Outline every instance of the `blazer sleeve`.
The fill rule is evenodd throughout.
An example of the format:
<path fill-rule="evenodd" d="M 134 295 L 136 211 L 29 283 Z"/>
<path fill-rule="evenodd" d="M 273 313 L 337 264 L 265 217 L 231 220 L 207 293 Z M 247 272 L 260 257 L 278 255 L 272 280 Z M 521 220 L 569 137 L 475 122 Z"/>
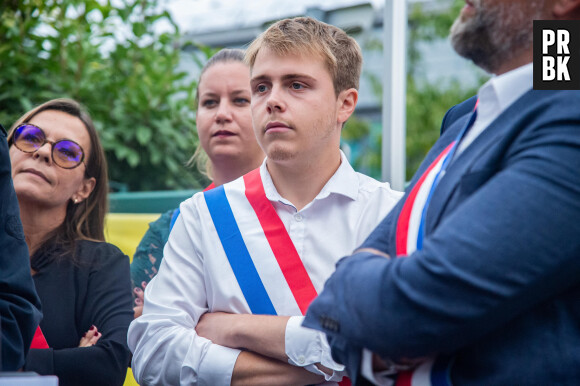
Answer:
<path fill-rule="evenodd" d="M 89 259 L 99 263 L 90 268 L 86 302 L 84 308 L 86 315 L 77 315 L 81 319 L 91 320 L 103 335 L 94 346 L 57 349 L 31 349 L 27 358 L 26 371 L 35 371 L 41 374 L 57 374 L 60 384 L 107 385 L 123 385 L 130 359 L 130 354 L 126 342 L 127 331 L 133 316 L 131 288 L 128 257 L 113 245 L 105 243 L 97 243 L 95 248 L 82 251 L 93 255 Z"/>
<path fill-rule="evenodd" d="M 337 361 L 349 363 L 350 351 L 365 347 L 385 358 L 394 359 L 423 357 L 440 353 L 450 353 L 503 326 L 514 318 L 578 284 L 580 273 L 580 221 L 580 180 L 577 175 L 580 168 L 580 120 L 568 113 L 550 111 L 550 116 L 546 115 L 536 120 L 536 127 L 514 141 L 504 157 L 498 170 L 478 187 L 459 186 L 470 192 L 424 241 L 424 249 L 404 258 L 387 258 L 369 253 L 359 253 L 342 260 L 322 292 L 310 307 L 304 325 L 324 330 L 329 336 Z M 378 227 L 369 239 L 391 238 L 393 228 Z M 466 176 L 465 185 L 473 184 L 474 180 Z M 357 283 L 347 287 L 343 283 Z"/>
<path fill-rule="evenodd" d="M 40 306 L 40 301 L 36 292 L 30 271 L 30 260 L 19 215 L 19 208 L 11 177 L 11 167 L 4 129 L 0 127 L 0 293 L 0 312 L 1 362 L 0 371 L 16 371 L 24 365 L 25 356 L 29 348 L 35 331 L 41 319 Z"/>

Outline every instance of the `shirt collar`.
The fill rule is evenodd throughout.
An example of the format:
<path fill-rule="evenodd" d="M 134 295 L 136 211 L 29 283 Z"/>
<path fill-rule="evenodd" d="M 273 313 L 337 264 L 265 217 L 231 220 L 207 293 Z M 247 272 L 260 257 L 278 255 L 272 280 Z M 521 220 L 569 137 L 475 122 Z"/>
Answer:
<path fill-rule="evenodd" d="M 486 105 L 494 105 L 498 108 L 497 115 L 504 111 L 514 102 L 518 99 L 525 93 L 531 89 L 533 84 L 533 64 L 529 63 L 499 76 L 494 76 L 480 88 L 478 95 L 479 97 L 479 106 Z"/>
<path fill-rule="evenodd" d="M 340 194 L 355 200 L 358 195 L 359 186 L 357 173 L 353 169 L 344 153 L 340 150 L 341 158 L 341 164 L 335 173 L 325 185 L 315 199 L 322 199 L 333 193 Z"/>
<path fill-rule="evenodd" d="M 358 176 L 348 161 L 344 153 L 340 150 L 341 162 L 337 170 L 314 199 L 319 200 L 326 198 L 333 193 L 342 195 L 350 198 L 353 200 L 357 199 L 359 186 Z M 263 183 L 266 196 L 271 201 L 279 201 L 289 205 L 290 203 L 278 193 L 266 166 L 266 158 L 260 167 L 260 173 Z"/>

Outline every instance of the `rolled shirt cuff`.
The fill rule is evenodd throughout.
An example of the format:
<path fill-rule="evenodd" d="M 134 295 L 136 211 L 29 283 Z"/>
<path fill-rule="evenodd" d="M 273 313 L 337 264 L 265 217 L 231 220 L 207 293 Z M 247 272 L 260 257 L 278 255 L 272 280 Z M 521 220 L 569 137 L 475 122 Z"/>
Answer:
<path fill-rule="evenodd" d="M 325 376 L 326 381 L 340 381 L 346 374 L 345 367 L 333 361 L 330 348 L 324 333 L 311 329 L 302 326 L 304 316 L 291 316 L 287 323 L 285 334 L 285 348 L 286 354 L 289 358 L 288 362 L 292 365 L 302 367 L 311 372 Z M 315 366 L 319 364 L 334 371 L 331 375 L 324 373 Z"/>
<path fill-rule="evenodd" d="M 209 345 L 209 347 L 199 365 L 199 385 L 230 385 L 234 367 L 241 350 L 226 347 L 215 344 Z"/>

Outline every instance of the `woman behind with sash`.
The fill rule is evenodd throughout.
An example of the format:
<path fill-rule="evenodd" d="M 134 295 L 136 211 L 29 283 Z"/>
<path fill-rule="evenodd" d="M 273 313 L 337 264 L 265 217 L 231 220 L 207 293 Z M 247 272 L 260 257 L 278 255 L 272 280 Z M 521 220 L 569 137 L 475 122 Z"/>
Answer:
<path fill-rule="evenodd" d="M 253 130 L 250 108 L 250 74 L 248 66 L 243 62 L 244 52 L 239 49 L 222 49 L 211 58 L 202 69 L 196 94 L 197 106 L 197 127 L 200 143 L 189 163 L 195 163 L 212 181 L 207 190 L 231 181 L 259 167 L 264 158 L 264 153 L 257 143 Z M 131 274 L 135 299 L 135 318 L 142 314 L 143 304 L 143 291 L 148 283 L 157 273 L 163 257 L 163 248 L 168 239 L 171 228 L 179 213 L 179 208 L 168 211 L 160 216 L 156 221 L 149 224 L 149 228 L 137 248 L 131 264 Z"/>
<path fill-rule="evenodd" d="M 130 357 L 126 344 L 126 334 L 133 315 L 131 308 L 132 301 L 128 258 L 116 247 L 104 241 L 104 217 L 107 210 L 108 177 L 105 155 L 96 131 L 90 117 L 78 103 L 69 99 L 56 99 L 45 103 L 26 113 L 13 125 L 8 138 L 14 186 L 18 200 L 25 237 L 30 253 L 33 279 L 40 299 L 44 316 L 27 357 L 24 370 L 46 375 L 58 375 L 60 385 L 123 385 Z"/>

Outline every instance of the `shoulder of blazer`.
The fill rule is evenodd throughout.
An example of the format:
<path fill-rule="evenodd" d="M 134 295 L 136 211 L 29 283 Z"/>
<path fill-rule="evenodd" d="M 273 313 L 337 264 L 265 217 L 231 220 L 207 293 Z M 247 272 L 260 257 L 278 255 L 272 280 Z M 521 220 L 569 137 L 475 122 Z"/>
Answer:
<path fill-rule="evenodd" d="M 442 121 L 442 124 L 440 130 L 440 135 L 451 125 L 459 118 L 463 116 L 472 112 L 475 107 L 477 100 L 477 95 L 472 97 L 450 108 L 446 113 Z"/>

